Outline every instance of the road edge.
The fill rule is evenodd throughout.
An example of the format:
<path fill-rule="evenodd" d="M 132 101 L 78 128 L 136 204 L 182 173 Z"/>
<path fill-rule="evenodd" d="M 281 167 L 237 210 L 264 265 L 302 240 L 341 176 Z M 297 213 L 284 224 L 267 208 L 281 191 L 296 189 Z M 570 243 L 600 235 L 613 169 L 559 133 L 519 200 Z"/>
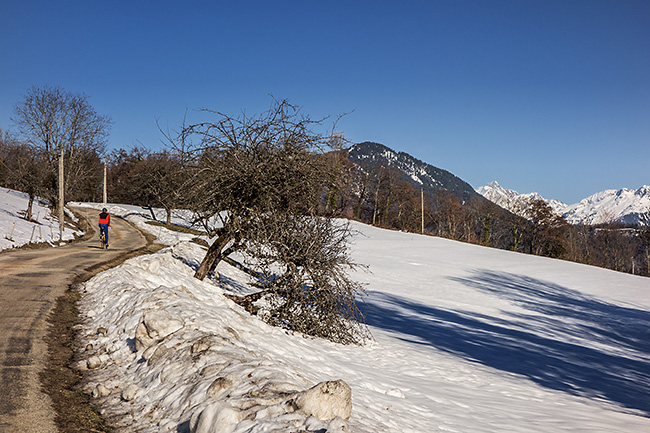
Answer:
<path fill-rule="evenodd" d="M 48 329 L 45 337 L 48 353 L 45 369 L 38 374 L 44 392 L 50 396 L 55 414 L 55 422 L 59 431 L 67 433 L 86 432 L 109 432 L 114 429 L 106 422 L 92 404 L 91 396 L 82 392 L 81 388 L 83 374 L 70 368 L 78 353 L 79 332 L 77 328 L 80 320 L 77 304 L 82 295 L 78 289 L 82 283 L 103 271 L 119 265 L 130 258 L 155 252 L 167 246 L 154 243 L 156 237 L 125 220 L 129 224 L 144 235 L 146 242 L 145 246 L 128 252 L 121 256 L 93 266 L 74 280 L 66 290 L 65 294 L 57 299 L 48 320 Z M 83 238 L 95 230 L 85 217 L 77 214 L 85 232 Z"/>

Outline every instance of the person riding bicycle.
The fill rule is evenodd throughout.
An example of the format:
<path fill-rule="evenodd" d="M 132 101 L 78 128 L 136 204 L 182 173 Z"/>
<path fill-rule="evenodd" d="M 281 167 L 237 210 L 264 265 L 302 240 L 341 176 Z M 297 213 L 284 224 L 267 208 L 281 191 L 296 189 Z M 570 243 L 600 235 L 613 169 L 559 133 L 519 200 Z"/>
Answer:
<path fill-rule="evenodd" d="M 106 208 L 103 208 L 101 213 L 99 215 L 99 219 L 100 237 L 103 236 L 104 241 L 107 249 L 108 247 L 108 228 L 110 225 L 110 216 L 108 213 Z"/>

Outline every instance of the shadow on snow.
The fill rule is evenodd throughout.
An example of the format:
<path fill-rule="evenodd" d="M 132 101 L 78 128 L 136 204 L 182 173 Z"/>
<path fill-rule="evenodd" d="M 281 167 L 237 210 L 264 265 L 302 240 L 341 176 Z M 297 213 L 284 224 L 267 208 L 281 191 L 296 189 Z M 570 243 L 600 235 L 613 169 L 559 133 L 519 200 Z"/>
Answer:
<path fill-rule="evenodd" d="M 375 292 L 371 293 L 363 309 L 369 325 L 402 334 L 404 340 L 427 345 L 500 370 L 521 375 L 547 388 L 585 397 L 606 400 L 650 417 L 650 312 L 611 304 L 559 285 L 518 275 L 479 270 L 471 278 L 452 279 L 474 289 L 490 293 L 520 307 L 518 313 L 503 312 L 499 318 L 471 312 L 454 311 L 421 304 L 402 297 Z"/>

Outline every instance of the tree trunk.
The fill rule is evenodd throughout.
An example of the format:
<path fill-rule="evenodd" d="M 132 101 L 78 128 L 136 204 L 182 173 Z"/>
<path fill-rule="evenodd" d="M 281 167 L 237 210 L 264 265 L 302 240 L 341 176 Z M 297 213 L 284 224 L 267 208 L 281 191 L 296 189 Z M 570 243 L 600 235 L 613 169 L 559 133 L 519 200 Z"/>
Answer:
<path fill-rule="evenodd" d="M 166 224 L 169 226 L 171 224 L 171 220 L 172 210 L 170 209 L 166 209 Z"/>
<path fill-rule="evenodd" d="M 209 248 L 203 260 L 194 275 L 195 278 L 202 280 L 211 272 L 214 270 L 223 257 L 222 252 L 227 245 L 234 238 L 228 234 L 222 234 L 217 238 Z"/>
<path fill-rule="evenodd" d="M 151 205 L 144 207 L 149 210 L 153 220 L 156 221 L 157 221 L 157 219 L 152 206 Z"/>

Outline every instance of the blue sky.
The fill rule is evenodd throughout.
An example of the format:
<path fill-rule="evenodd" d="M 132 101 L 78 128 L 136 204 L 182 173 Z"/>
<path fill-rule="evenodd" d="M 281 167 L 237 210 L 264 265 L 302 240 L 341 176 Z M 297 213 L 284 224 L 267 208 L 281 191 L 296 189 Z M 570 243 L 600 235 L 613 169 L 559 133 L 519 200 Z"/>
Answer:
<path fill-rule="evenodd" d="M 272 96 L 299 104 L 313 119 L 349 113 L 337 125 L 351 142 L 376 141 L 449 171 L 477 187 L 496 179 L 506 187 L 572 203 L 604 189 L 637 188 L 650 182 L 650 0 L 591 0 L 297 1 L 53 1 L 3 0 L 0 4 L 0 128 L 11 130 L 14 106 L 30 87 L 48 85 L 87 95 L 97 111 L 114 119 L 109 146 L 128 148 L 137 144 L 160 149 L 162 136 L 157 127 L 177 129 L 188 109 L 188 120 L 199 118 L 196 109 L 208 108 L 235 115 L 244 110 L 251 115 L 269 107 Z"/>

